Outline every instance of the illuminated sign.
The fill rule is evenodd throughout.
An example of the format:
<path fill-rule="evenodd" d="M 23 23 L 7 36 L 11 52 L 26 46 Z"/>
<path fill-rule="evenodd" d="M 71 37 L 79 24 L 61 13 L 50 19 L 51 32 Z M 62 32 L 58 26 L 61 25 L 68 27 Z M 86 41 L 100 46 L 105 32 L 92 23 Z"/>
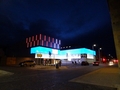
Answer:
<path fill-rule="evenodd" d="M 37 54 L 37 57 L 42 57 L 42 54 Z"/>

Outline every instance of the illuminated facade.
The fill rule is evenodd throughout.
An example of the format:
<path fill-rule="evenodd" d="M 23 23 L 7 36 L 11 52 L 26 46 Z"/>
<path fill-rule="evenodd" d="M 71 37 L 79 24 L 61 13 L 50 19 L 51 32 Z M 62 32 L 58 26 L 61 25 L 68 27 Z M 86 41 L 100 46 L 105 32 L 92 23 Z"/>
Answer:
<path fill-rule="evenodd" d="M 26 38 L 26 42 L 27 48 L 29 48 L 37 46 L 42 46 L 51 48 L 60 49 L 61 40 L 50 37 L 45 35 L 40 34 L 38 35 L 37 35 Z"/>
<path fill-rule="evenodd" d="M 89 61 L 92 60 L 91 62 L 95 61 L 94 58 L 95 54 L 96 55 L 95 51 L 85 48 L 81 48 L 73 49 L 64 50 L 54 49 L 45 47 L 37 46 L 39 47 L 35 47 L 31 48 L 30 52 L 31 54 L 35 54 L 35 58 L 39 58 L 52 59 L 62 59 L 60 60 L 64 59 L 63 60 L 65 59 L 69 61 L 71 61 L 77 59 L 83 59 L 84 58 L 86 60 L 90 59 L 89 60 Z M 38 57 L 38 54 L 42 54 L 42 57 Z"/>
<path fill-rule="evenodd" d="M 47 35 L 38 34 L 40 35 L 31 36 L 33 37 L 26 38 L 26 43 L 28 48 L 30 48 L 30 54 L 34 54 L 35 56 L 35 58 L 49 59 L 55 59 L 53 60 L 57 59 L 70 61 L 79 60 L 89 60 L 91 62 L 95 61 L 94 58 L 95 54 L 96 55 L 95 51 L 85 48 L 70 49 L 64 50 L 60 50 L 61 42 L 61 40 L 60 40 L 46 36 Z M 40 56 L 39 58 L 39 54 L 42 54 L 41 58 Z"/>

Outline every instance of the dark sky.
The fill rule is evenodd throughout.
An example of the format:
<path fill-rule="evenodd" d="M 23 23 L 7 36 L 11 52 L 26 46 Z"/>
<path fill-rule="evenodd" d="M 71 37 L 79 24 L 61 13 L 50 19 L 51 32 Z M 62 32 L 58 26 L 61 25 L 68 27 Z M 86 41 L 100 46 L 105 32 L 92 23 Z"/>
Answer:
<path fill-rule="evenodd" d="M 106 54 L 110 54 L 115 55 L 114 44 L 112 33 L 111 21 L 110 18 L 107 0 L 0 0 L 0 32 L 1 30 L 0 37 L 1 45 L 5 45 L 21 41 L 21 40 L 25 40 L 25 37 L 41 33 L 46 35 L 60 39 L 61 39 L 62 43 L 62 45 L 72 45 L 76 46 L 90 48 L 90 50 L 92 46 L 95 42 L 97 44 L 96 51 L 99 47 L 103 48 L 102 52 Z"/>

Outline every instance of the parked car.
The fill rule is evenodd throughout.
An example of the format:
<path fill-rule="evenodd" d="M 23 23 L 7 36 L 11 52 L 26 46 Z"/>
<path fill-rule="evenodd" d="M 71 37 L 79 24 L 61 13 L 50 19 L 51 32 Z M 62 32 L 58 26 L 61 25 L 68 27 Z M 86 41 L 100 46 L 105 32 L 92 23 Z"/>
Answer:
<path fill-rule="evenodd" d="M 18 64 L 22 67 L 23 66 L 35 66 L 36 64 L 34 60 L 29 60 L 21 62 Z"/>
<path fill-rule="evenodd" d="M 93 66 L 99 66 L 99 62 L 95 61 L 97 62 L 93 62 Z"/>
<path fill-rule="evenodd" d="M 82 61 L 81 64 L 82 65 L 88 65 L 90 64 L 86 61 Z"/>

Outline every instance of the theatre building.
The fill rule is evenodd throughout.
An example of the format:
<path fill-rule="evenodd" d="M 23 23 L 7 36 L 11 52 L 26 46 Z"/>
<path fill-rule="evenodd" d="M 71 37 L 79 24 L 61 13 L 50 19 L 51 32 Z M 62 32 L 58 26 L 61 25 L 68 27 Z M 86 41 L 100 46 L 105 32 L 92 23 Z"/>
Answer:
<path fill-rule="evenodd" d="M 41 34 L 37 35 L 26 38 L 26 47 L 29 48 L 30 48 L 30 54 L 34 55 L 34 58 L 37 58 L 35 59 L 37 64 L 54 64 L 55 62 L 55 60 L 57 64 L 59 62 L 59 60 L 56 60 L 57 59 L 52 55 L 56 55 L 60 54 L 58 52 L 60 51 L 61 41 L 61 40 L 54 38 L 52 38 L 52 37 Z"/>
<path fill-rule="evenodd" d="M 26 45 L 29 49 L 30 47 L 30 54 L 34 55 L 34 57 L 36 61 L 37 64 L 43 64 L 45 63 L 49 65 L 50 64 L 55 64 L 59 62 L 60 60 L 63 63 L 74 61 L 73 62 L 81 63 L 79 62 L 83 61 L 89 61 L 87 62 L 91 63 L 95 61 L 95 55 L 96 55 L 95 51 L 85 48 L 81 48 L 71 49 L 70 48 L 65 50 L 60 50 L 61 42 L 61 40 L 44 35 L 40 34 L 38 35 L 26 38 Z"/>
<path fill-rule="evenodd" d="M 27 60 L 35 60 L 37 65 L 51 65 L 59 63 L 61 61 L 63 63 L 70 63 L 74 62 L 81 63 L 81 61 L 89 61 L 87 62 L 91 63 L 95 61 L 96 52 L 92 50 L 85 48 L 68 48 L 63 50 L 59 48 L 61 48 L 61 40 L 48 36 L 41 34 L 36 34 L 38 35 L 31 36 L 27 38 L 24 40 L 24 44 L 20 43 L 19 43 L 15 45 L 11 45 L 13 46 L 8 49 L 6 49 L 6 51 L 4 55 L 1 54 L 1 55 L 6 57 L 2 58 L 4 59 L 0 58 L 0 65 L 17 65 L 21 62 Z M 1 53 L 3 52 L 1 51 L 0 51 Z"/>

